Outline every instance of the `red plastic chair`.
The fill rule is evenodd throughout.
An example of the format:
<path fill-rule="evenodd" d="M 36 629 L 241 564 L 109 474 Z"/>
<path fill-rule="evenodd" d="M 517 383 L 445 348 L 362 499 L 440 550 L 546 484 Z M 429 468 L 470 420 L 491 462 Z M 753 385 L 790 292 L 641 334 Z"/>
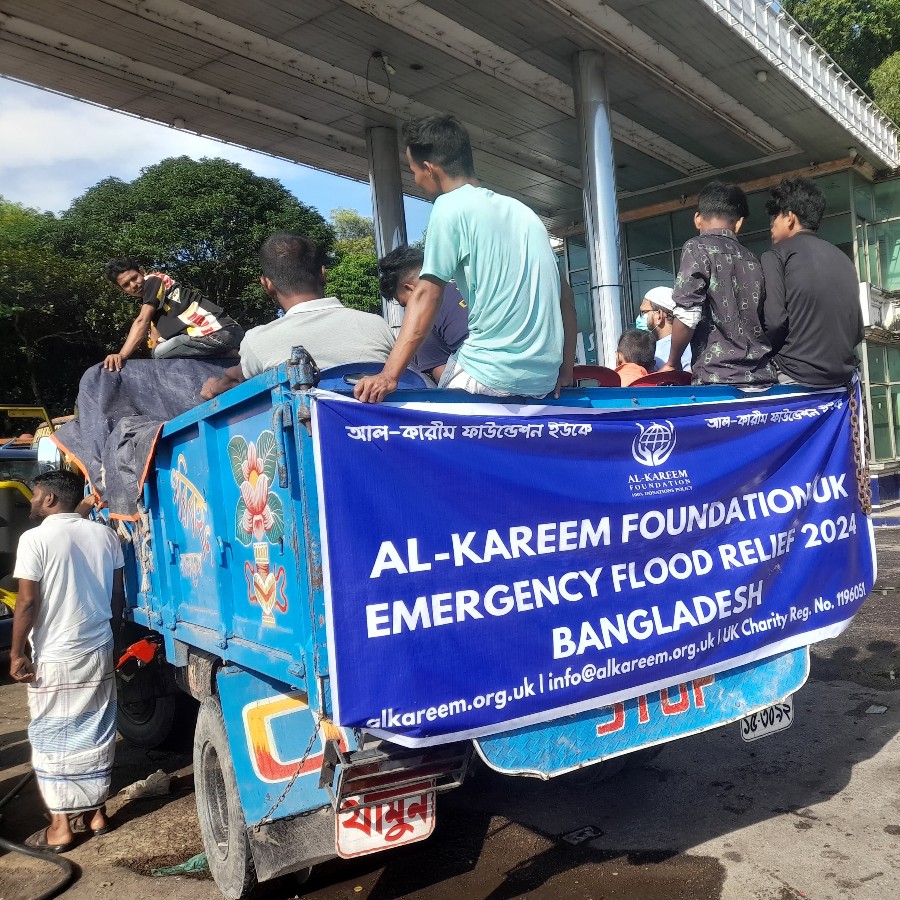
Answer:
<path fill-rule="evenodd" d="M 612 369 L 606 367 L 593 365 L 578 365 L 574 367 L 573 376 L 574 381 L 577 386 L 591 386 L 582 384 L 583 381 L 594 382 L 600 387 L 621 387 L 621 380 L 619 374 Z"/>
<path fill-rule="evenodd" d="M 654 372 L 632 382 L 631 387 L 654 386 L 687 386 L 691 384 L 692 378 L 691 373 L 682 371 L 668 371 L 664 372 Z"/>

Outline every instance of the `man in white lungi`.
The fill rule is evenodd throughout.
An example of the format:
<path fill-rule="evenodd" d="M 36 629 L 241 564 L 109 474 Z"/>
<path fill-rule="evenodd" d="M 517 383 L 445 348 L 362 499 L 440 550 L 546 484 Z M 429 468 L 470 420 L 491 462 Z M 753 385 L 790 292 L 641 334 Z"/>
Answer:
<path fill-rule="evenodd" d="M 38 831 L 25 842 L 30 846 L 61 853 L 73 844 L 73 829 L 103 833 L 109 829 L 104 806 L 110 786 L 116 735 L 116 696 L 112 631 L 120 624 L 124 603 L 123 558 L 120 542 L 114 531 L 100 523 L 88 521 L 75 511 L 84 494 L 81 479 L 69 471 L 52 471 L 36 477 L 30 515 L 42 523 L 20 537 L 14 575 L 19 581 L 10 658 L 12 678 L 28 685 L 32 761 L 40 790 L 52 817 L 51 825 Z M 26 640 L 31 640 L 31 661 L 26 655 Z"/>

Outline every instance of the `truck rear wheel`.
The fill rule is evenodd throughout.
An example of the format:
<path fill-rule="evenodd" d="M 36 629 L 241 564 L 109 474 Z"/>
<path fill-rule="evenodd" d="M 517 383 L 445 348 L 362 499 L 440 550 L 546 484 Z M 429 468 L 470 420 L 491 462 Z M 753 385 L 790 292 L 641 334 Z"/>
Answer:
<path fill-rule="evenodd" d="M 220 703 L 218 697 L 208 697 L 201 702 L 195 730 L 193 756 L 197 810 L 201 832 L 211 873 L 216 884 L 227 900 L 242 900 L 248 896 L 257 884 L 256 872 L 251 853 Z"/>
<path fill-rule="evenodd" d="M 132 662 L 126 665 L 127 677 L 118 672 L 117 684 L 118 730 L 123 738 L 136 747 L 151 749 L 166 746 L 172 749 L 181 749 L 178 745 L 184 746 L 184 737 L 189 734 L 197 706 L 194 700 L 178 688 L 175 677 L 175 671 L 160 654 L 147 665 L 137 666 Z M 123 630 L 123 640 L 126 647 L 154 633 L 136 623 L 127 622 Z"/>

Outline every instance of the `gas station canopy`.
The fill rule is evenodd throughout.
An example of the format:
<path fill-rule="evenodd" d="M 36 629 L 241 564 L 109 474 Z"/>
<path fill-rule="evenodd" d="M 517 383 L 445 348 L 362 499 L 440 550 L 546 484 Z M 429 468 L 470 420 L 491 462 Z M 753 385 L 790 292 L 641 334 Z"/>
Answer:
<path fill-rule="evenodd" d="M 0 0 L 0 74 L 129 113 L 358 179 L 368 179 L 367 132 L 374 126 L 396 127 L 407 118 L 438 112 L 454 114 L 471 130 L 479 176 L 485 185 L 525 201 L 553 228 L 562 229 L 583 219 L 582 152 L 573 97 L 573 56 L 581 50 L 604 53 L 619 206 L 624 211 L 690 194 L 712 177 L 746 180 L 854 156 L 878 170 L 900 165 L 895 127 L 776 4 L 755 0 L 428 0 Z M 419 192 L 403 166 L 403 191 L 415 196 Z"/>

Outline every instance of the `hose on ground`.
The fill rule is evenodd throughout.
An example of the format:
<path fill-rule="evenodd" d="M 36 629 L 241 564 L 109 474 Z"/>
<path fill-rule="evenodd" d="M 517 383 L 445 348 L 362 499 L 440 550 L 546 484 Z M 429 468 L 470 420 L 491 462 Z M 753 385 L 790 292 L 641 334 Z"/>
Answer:
<path fill-rule="evenodd" d="M 0 838 L 0 848 L 31 857 L 56 865 L 64 871 L 64 878 L 54 886 L 35 897 L 31 900 L 51 900 L 67 889 L 76 877 L 76 868 L 71 861 L 57 854 L 35 849 Z M 0 810 L 18 794 L 34 775 L 35 771 L 31 770 L 19 779 L 9 792 L 0 800 Z"/>

